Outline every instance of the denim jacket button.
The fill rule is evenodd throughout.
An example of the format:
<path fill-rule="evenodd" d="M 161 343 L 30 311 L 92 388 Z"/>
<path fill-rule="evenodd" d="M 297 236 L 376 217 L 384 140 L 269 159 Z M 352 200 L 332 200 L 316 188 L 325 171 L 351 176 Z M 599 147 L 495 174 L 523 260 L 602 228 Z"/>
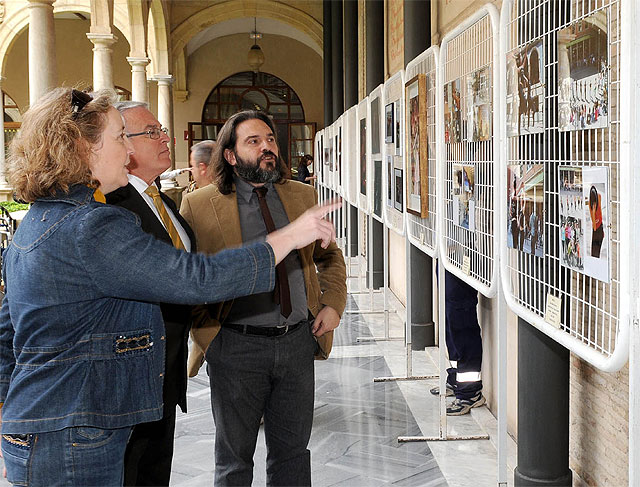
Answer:
<path fill-rule="evenodd" d="M 161 336 L 161 340 L 165 340 L 165 336 Z"/>
<path fill-rule="evenodd" d="M 162 377 L 165 375 L 162 373 L 158 375 L 160 376 L 158 377 Z"/>

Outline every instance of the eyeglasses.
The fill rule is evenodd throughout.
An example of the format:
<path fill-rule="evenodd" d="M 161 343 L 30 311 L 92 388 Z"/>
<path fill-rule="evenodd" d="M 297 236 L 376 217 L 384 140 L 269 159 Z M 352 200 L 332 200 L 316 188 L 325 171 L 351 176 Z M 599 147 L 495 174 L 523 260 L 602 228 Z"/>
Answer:
<path fill-rule="evenodd" d="M 127 134 L 128 138 L 144 135 L 148 137 L 153 140 L 156 140 L 160 138 L 162 134 L 168 135 L 168 129 L 164 127 L 155 127 L 145 131 L 137 133 L 131 133 Z"/>
<path fill-rule="evenodd" d="M 72 111 L 72 117 L 75 118 L 78 114 L 87 104 L 93 100 L 92 96 L 79 90 L 73 89 L 71 93 L 72 97 L 71 101 Z"/>

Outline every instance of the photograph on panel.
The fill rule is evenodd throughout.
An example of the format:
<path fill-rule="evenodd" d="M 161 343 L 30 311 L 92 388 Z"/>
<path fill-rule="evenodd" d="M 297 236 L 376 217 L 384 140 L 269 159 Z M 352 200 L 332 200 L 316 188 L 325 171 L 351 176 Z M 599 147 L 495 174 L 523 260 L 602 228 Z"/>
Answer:
<path fill-rule="evenodd" d="M 366 189 L 366 167 L 367 163 L 366 140 L 366 118 L 360 119 L 360 192 L 363 196 L 367 194 Z"/>
<path fill-rule="evenodd" d="M 371 142 L 372 154 L 379 154 L 380 152 L 380 99 L 376 97 L 376 98 L 371 101 L 371 107 L 370 105 L 371 113 Z"/>
<path fill-rule="evenodd" d="M 374 186 L 373 195 L 374 199 L 373 204 L 373 210 L 375 215 L 381 218 L 382 216 L 382 159 L 377 159 L 373 161 L 374 172 L 373 177 Z"/>
<path fill-rule="evenodd" d="M 507 202 L 508 206 L 507 237 L 508 247 L 540 257 L 544 257 L 544 166 L 540 164 L 518 164 L 507 166 Z"/>
<path fill-rule="evenodd" d="M 569 268 L 580 272 L 584 272 L 584 265 L 585 239 L 584 235 L 585 223 L 585 211 L 583 201 L 582 167 L 559 166 L 559 197 L 560 219 L 560 260 L 562 265 Z"/>
<path fill-rule="evenodd" d="M 509 136 L 525 134 L 539 133 L 544 131 L 544 95 L 545 91 L 544 58 L 543 43 L 541 38 L 511 52 L 507 56 L 507 127 Z"/>
<path fill-rule="evenodd" d="M 406 96 L 406 106 L 408 107 L 406 132 L 408 141 L 407 146 L 407 211 L 419 217 L 424 218 L 428 216 L 428 151 L 426 105 L 427 92 L 426 87 L 426 75 L 420 74 L 407 83 L 405 88 Z"/>
<path fill-rule="evenodd" d="M 404 191 L 403 174 L 402 169 L 394 168 L 395 189 L 394 204 L 395 209 L 401 212 L 403 211 L 403 195 Z"/>
<path fill-rule="evenodd" d="M 558 43 L 559 113 L 558 127 L 560 131 L 568 131 L 595 128 L 607 128 L 608 122 L 609 102 L 608 20 L 606 11 L 601 10 L 558 31 Z"/>
<path fill-rule="evenodd" d="M 491 102 L 490 98 L 491 72 L 489 67 L 486 66 L 467 75 L 467 96 L 466 100 L 467 114 L 467 126 L 468 141 L 474 142 L 490 140 L 491 134 Z"/>
<path fill-rule="evenodd" d="M 402 148 L 401 127 L 401 109 L 400 102 L 397 102 L 395 109 L 395 155 L 402 155 Z"/>
<path fill-rule="evenodd" d="M 337 159 L 337 167 L 338 175 L 342 174 L 341 173 L 342 167 L 342 126 L 339 126 L 339 131 L 337 147 L 338 158 Z"/>
<path fill-rule="evenodd" d="M 328 139 L 329 153 L 329 160 L 328 169 L 331 173 L 334 169 L 334 156 L 335 158 L 334 149 L 334 144 L 333 139 L 330 135 Z"/>
<path fill-rule="evenodd" d="M 385 143 L 393 143 L 394 141 L 395 126 L 394 125 L 394 103 L 390 103 L 385 106 Z"/>
<path fill-rule="evenodd" d="M 582 178 L 583 182 L 582 186 L 585 212 L 585 225 L 586 247 L 584 259 L 584 273 L 601 281 L 610 283 L 610 208 L 608 178 L 608 167 L 592 167 L 583 169 Z"/>
<path fill-rule="evenodd" d="M 330 137 L 329 137 L 326 148 L 325 146 L 324 149 L 324 158 L 323 162 L 325 166 L 329 166 L 330 164 L 330 159 L 331 155 L 330 150 L 329 144 L 330 146 Z"/>
<path fill-rule="evenodd" d="M 387 199 L 386 203 L 388 207 L 393 207 L 393 187 L 394 183 L 393 176 L 393 156 L 387 156 Z"/>
<path fill-rule="evenodd" d="M 445 133 L 445 143 L 456 143 L 461 142 L 461 82 L 459 78 L 444 85 L 444 111 Z"/>
<path fill-rule="evenodd" d="M 475 167 L 470 165 L 453 164 L 453 186 L 452 190 L 453 210 L 453 220 L 455 224 L 473 232 L 475 228 Z"/>

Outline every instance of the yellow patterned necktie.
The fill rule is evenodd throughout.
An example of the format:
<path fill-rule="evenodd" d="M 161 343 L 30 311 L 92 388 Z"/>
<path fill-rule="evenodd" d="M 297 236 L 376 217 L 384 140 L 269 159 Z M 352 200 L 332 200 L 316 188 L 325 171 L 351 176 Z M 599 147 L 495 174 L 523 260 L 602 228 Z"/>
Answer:
<path fill-rule="evenodd" d="M 155 185 L 150 185 L 144 192 L 151 197 L 156 208 L 161 218 L 175 248 L 183 250 L 186 250 L 177 230 L 172 221 L 165 207 L 158 190 Z"/>

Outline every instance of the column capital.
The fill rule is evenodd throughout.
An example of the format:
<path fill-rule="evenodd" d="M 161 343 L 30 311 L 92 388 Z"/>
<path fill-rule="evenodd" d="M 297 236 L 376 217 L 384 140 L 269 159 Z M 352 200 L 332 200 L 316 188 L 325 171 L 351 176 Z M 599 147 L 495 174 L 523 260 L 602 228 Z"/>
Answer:
<path fill-rule="evenodd" d="M 144 68 L 151 62 L 150 58 L 146 57 L 127 57 L 126 59 L 132 67 L 140 67 Z"/>
<path fill-rule="evenodd" d="M 28 2 L 28 8 L 44 7 L 48 7 L 53 8 L 53 4 L 55 0 L 27 0 Z"/>
<path fill-rule="evenodd" d="M 97 49 L 99 47 L 108 48 L 119 39 L 113 34 L 99 33 L 92 33 L 90 32 L 86 34 L 87 37 Z"/>
<path fill-rule="evenodd" d="M 179 102 L 186 102 L 186 99 L 187 101 L 189 95 L 189 91 L 187 90 L 174 90 L 174 95 Z"/>
<path fill-rule="evenodd" d="M 156 82 L 159 84 L 157 85 L 169 86 L 173 84 L 175 80 L 175 79 L 172 75 L 162 74 L 155 74 L 151 79 Z"/>

